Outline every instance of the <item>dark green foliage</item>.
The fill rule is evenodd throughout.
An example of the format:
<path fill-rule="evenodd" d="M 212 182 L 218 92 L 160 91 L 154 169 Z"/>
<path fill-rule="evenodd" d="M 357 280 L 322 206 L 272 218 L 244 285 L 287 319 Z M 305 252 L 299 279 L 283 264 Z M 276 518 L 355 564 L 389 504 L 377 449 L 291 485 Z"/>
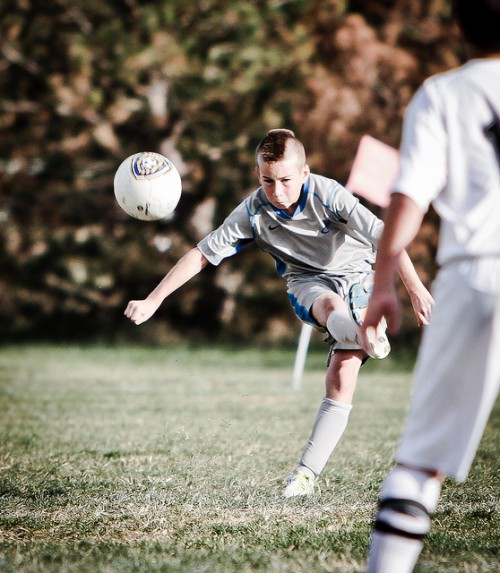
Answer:
<path fill-rule="evenodd" d="M 231 336 L 234 328 L 237 338 L 291 338 L 298 326 L 284 298 L 283 284 L 274 274 L 273 261 L 253 251 L 198 280 L 167 302 L 153 326 L 134 331 L 121 315 L 128 299 L 144 297 L 182 254 L 222 220 L 241 199 L 255 188 L 253 149 L 269 128 L 284 126 L 294 129 L 306 144 L 312 168 L 345 184 L 360 136 L 367 132 L 397 147 L 403 110 L 415 89 L 427 74 L 458 64 L 458 45 L 451 32 L 448 0 L 424 5 L 418 2 L 332 2 L 325 0 L 184 2 L 173 0 L 104 2 L 95 0 L 3 1 L 0 12 L 0 340 L 24 338 L 86 339 L 136 337 L 154 341 L 165 336 Z M 158 150 L 173 159 L 183 176 L 184 194 L 171 222 L 145 224 L 129 218 L 115 204 L 112 187 L 113 174 L 123 158 L 139 150 Z M 427 282 L 431 277 L 437 223 L 432 219 L 415 247 L 419 269 Z M 404 329 L 408 341 L 415 336 L 414 321 L 408 319 Z"/>

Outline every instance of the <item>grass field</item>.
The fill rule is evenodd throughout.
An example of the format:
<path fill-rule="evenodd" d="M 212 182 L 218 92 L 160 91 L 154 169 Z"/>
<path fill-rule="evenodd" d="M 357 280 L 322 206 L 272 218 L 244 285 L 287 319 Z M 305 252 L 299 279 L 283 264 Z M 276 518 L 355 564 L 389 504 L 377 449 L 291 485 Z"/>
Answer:
<path fill-rule="evenodd" d="M 396 370 L 396 362 L 369 363 L 362 372 L 349 428 L 321 478 L 321 493 L 308 499 L 281 499 L 283 482 L 303 448 L 323 392 L 325 350 L 311 352 L 301 390 L 294 392 L 289 388 L 294 351 L 276 350 L 169 347 L 151 349 L 136 347 L 21 346 L 0 348 L 0 571 L 5 573 L 64 572 L 251 572 L 361 572 L 363 568 L 379 485 L 389 466 L 399 436 L 409 395 L 410 377 L 408 370 Z M 499 572 L 498 463 L 500 413 L 497 407 L 489 424 L 469 480 L 463 485 L 447 483 L 417 572 Z"/>

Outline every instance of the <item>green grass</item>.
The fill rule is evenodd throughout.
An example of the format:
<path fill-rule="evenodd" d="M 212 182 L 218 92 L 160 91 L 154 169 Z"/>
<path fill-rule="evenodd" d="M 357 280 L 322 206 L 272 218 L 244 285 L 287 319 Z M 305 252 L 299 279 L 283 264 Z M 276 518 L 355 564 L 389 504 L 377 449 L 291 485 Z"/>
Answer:
<path fill-rule="evenodd" d="M 137 347 L 20 346 L 0 348 L 0 571 L 7 573 L 84 572 L 341 572 L 362 572 L 378 490 L 391 461 L 402 425 L 410 391 L 409 369 L 397 370 L 396 360 L 368 364 L 361 374 L 349 428 L 321 478 L 321 494 L 307 499 L 284 500 L 280 496 L 285 478 L 294 465 L 304 445 L 323 392 L 325 350 L 311 350 L 301 390 L 294 392 L 289 388 L 294 350 L 167 347 L 150 349 Z M 418 569 L 421 573 L 497 571 L 499 545 L 497 451 L 500 417 L 497 407 L 488 427 L 468 482 L 461 485 L 447 483 Z"/>

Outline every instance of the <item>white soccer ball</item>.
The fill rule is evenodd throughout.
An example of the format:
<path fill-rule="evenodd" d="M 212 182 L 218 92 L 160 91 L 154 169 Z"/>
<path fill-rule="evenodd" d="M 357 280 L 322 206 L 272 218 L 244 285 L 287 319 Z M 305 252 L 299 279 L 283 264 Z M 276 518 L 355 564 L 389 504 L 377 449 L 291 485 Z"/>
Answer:
<path fill-rule="evenodd" d="M 173 163 L 161 154 L 154 152 L 139 152 L 128 157 L 122 162 L 115 173 L 114 182 L 114 193 L 119 206 L 130 216 L 143 221 L 151 221 L 165 218 L 173 212 L 180 200 L 182 189 L 182 183 L 180 175 Z"/>

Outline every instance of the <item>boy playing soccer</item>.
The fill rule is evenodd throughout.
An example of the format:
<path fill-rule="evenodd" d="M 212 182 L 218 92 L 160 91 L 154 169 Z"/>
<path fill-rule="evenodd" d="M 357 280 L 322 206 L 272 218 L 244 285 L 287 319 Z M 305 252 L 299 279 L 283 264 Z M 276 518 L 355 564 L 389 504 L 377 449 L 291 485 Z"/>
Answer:
<path fill-rule="evenodd" d="M 413 98 L 405 118 L 401 150 L 401 169 L 394 185 L 385 228 L 378 253 L 373 294 L 365 318 L 364 329 L 374 328 L 383 315 L 395 331 L 399 322 L 398 300 L 393 281 L 400 253 L 417 233 L 424 214 L 432 202 L 441 219 L 440 239 L 437 257 L 440 269 L 433 286 L 436 302 L 431 321 L 423 336 L 413 379 L 414 388 L 407 423 L 396 456 L 397 464 L 387 477 L 382 488 L 368 563 L 368 573 L 410 573 L 418 560 L 425 536 L 430 528 L 430 518 L 438 502 L 443 477 L 447 475 L 462 483 L 466 478 L 500 387 L 500 0 L 454 0 L 454 11 L 468 51 L 469 61 L 457 69 L 428 79 Z"/>
<path fill-rule="evenodd" d="M 289 129 L 274 129 L 262 140 L 256 149 L 256 173 L 261 186 L 241 203 L 216 230 L 212 232 L 178 262 L 146 299 L 129 302 L 124 314 L 135 324 L 140 324 L 151 317 L 166 297 L 198 273 L 209 263 L 216 265 L 252 242 L 275 258 L 277 271 L 287 282 L 288 296 L 298 317 L 303 321 L 326 333 L 332 344 L 326 377 L 326 394 L 321 404 L 306 448 L 284 491 L 285 497 L 310 494 L 314 491 L 315 478 L 319 475 L 346 428 L 359 369 L 366 355 L 380 359 L 389 354 L 390 348 L 385 332 L 385 320 L 381 320 L 370 339 L 362 349 L 360 339 L 360 327 L 370 294 L 376 247 L 384 224 L 336 181 L 310 173 L 303 145 Z M 406 252 L 401 252 L 398 263 L 398 271 L 409 293 L 419 324 L 426 324 L 433 299 L 419 279 Z"/>

